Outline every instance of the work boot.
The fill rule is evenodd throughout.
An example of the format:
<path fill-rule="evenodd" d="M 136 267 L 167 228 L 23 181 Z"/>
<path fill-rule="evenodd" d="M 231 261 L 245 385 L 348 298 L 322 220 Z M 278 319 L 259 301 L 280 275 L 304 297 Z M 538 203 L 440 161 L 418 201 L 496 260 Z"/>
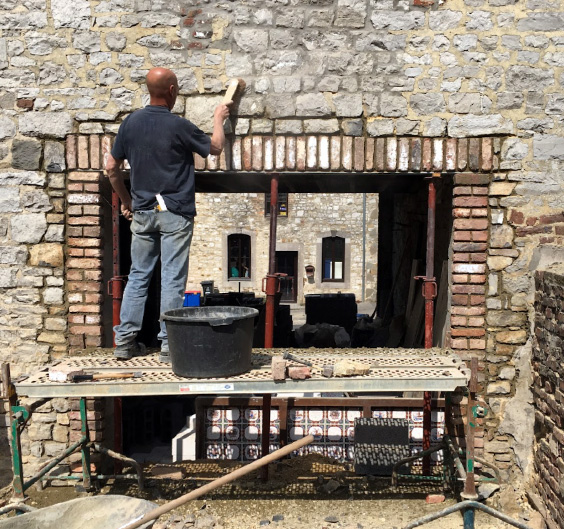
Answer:
<path fill-rule="evenodd" d="M 146 354 L 146 346 L 142 343 L 133 340 L 133 341 L 123 344 L 116 346 L 114 353 L 114 358 L 121 360 L 128 360 L 135 356 L 142 356 Z"/>
<path fill-rule="evenodd" d="M 166 344 L 162 343 L 161 348 L 159 356 L 159 360 L 160 362 L 170 364 L 170 357 L 168 343 Z"/>

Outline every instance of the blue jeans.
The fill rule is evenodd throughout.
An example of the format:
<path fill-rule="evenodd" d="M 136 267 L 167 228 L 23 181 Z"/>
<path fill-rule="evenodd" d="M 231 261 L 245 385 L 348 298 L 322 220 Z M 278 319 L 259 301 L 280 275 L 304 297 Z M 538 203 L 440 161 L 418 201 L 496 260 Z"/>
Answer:
<path fill-rule="evenodd" d="M 134 340 L 141 329 L 149 285 L 157 260 L 161 257 L 161 289 L 160 312 L 182 307 L 188 270 L 189 251 L 193 232 L 193 219 L 184 217 L 168 211 L 147 210 L 134 212 L 131 227 L 132 236 L 131 251 L 131 268 L 123 297 L 120 315 L 120 324 L 114 327 L 116 346 L 124 345 Z M 162 349 L 168 350 L 168 342 L 165 324 L 161 320 L 158 338 L 162 343 Z"/>

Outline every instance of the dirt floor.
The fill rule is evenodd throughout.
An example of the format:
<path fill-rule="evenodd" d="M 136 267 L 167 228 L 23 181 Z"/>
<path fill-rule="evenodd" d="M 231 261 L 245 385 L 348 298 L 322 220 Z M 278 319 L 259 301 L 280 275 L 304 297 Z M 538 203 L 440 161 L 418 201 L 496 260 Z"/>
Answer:
<path fill-rule="evenodd" d="M 269 466 L 269 480 L 265 482 L 255 472 L 211 492 L 202 499 L 196 499 L 162 516 L 154 525 L 155 529 L 253 529 L 261 527 L 276 529 L 400 529 L 409 522 L 455 504 L 457 500 L 452 494 L 447 494 L 444 503 L 428 504 L 425 500 L 428 494 L 442 494 L 441 483 L 425 484 L 402 481 L 398 491 L 392 490 L 389 478 L 377 478 L 355 475 L 348 466 L 317 455 L 303 457 L 285 460 Z M 240 463 L 203 461 L 171 465 L 145 465 L 145 473 L 147 477 L 145 490 L 141 492 L 134 481 L 109 481 L 96 494 L 122 494 L 146 499 L 161 505 L 193 490 L 239 467 Z M 40 491 L 33 487 L 29 492 L 28 505 L 39 508 L 89 494 L 77 490 L 73 487 L 49 486 Z M 461 514 L 455 513 L 425 526 L 434 529 L 451 529 L 463 527 Z M 496 529 L 510 526 L 478 511 L 476 515 L 476 529 Z M 517 500 L 514 512 L 520 521 L 527 522 L 531 517 L 531 512 Z M 4 497 L 0 504 L 6 502 L 8 490 L 4 489 Z"/>

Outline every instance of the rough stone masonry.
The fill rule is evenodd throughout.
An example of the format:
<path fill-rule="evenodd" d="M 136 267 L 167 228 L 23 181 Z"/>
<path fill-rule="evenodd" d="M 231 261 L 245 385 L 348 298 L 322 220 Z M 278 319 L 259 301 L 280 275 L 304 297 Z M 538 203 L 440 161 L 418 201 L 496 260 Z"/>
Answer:
<path fill-rule="evenodd" d="M 461 262 L 452 277 L 463 297 L 451 315 L 452 346 L 465 357 L 477 356 L 482 360 L 481 385 L 493 413 L 486 421 L 486 451 L 508 478 L 516 469 L 528 474 L 532 433 L 530 422 L 506 421 L 506 410 L 529 409 L 532 398 L 527 392 L 534 293 L 533 274 L 537 265 L 559 258 L 564 234 L 564 3 L 560 0 L 287 0 L 193 1 L 125 0 L 3 0 L 0 9 L 0 357 L 20 373 L 68 351 L 73 335 L 94 344 L 101 331 L 102 270 L 100 185 L 103 150 L 126 114 L 148 102 L 143 77 L 152 66 L 172 67 L 179 76 L 181 95 L 174 110 L 209 132 L 211 111 L 230 77 L 244 77 L 248 85 L 229 131 L 235 139 L 323 136 L 395 144 L 396 138 L 460 140 L 463 156 L 482 157 L 485 144 L 495 157 L 491 168 L 478 176 L 469 164 L 455 179 L 455 214 L 460 230 L 452 263 Z M 442 164 L 447 151 L 428 151 Z M 82 327 L 81 334 L 70 333 L 71 325 Z"/>

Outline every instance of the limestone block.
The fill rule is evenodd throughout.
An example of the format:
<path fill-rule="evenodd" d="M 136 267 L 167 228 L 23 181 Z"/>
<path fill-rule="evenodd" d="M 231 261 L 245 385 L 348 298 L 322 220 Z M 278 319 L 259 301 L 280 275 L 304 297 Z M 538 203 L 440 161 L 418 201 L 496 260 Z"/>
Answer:
<path fill-rule="evenodd" d="M 49 423 L 44 423 L 32 422 L 28 428 L 28 436 L 31 441 L 36 441 L 49 440 L 52 438 L 52 434 L 53 424 Z"/>
<path fill-rule="evenodd" d="M 515 367 L 507 366 L 502 368 L 499 372 L 498 377 L 499 378 L 503 380 L 513 380 L 515 377 L 516 371 Z"/>
<path fill-rule="evenodd" d="M 298 77 L 277 77 L 272 79 L 272 87 L 275 93 L 295 93 L 300 91 L 301 85 L 301 79 Z M 264 90 L 261 92 L 265 92 L 268 90 Z"/>
<path fill-rule="evenodd" d="M 14 215 L 11 219 L 11 236 L 14 241 L 25 243 L 38 243 L 44 235 L 47 228 L 47 224 L 45 214 L 41 213 L 21 213 L 23 214 Z"/>
<path fill-rule="evenodd" d="M 252 129 L 253 133 L 258 134 L 267 134 L 272 133 L 274 122 L 268 119 L 252 119 Z"/>
<path fill-rule="evenodd" d="M 179 85 L 179 93 L 185 95 L 194 94 L 198 92 L 198 82 L 193 70 L 193 69 L 181 68 L 175 70 L 177 77 Z"/>
<path fill-rule="evenodd" d="M 515 188 L 517 184 L 513 182 L 493 182 L 490 184 L 489 193 L 490 196 L 506 196 L 511 195 Z"/>
<path fill-rule="evenodd" d="M 250 124 L 251 120 L 246 118 L 241 118 L 237 120 L 237 123 L 235 133 L 236 135 L 241 136 L 248 134 L 250 129 Z"/>
<path fill-rule="evenodd" d="M 363 0 L 338 0 L 335 16 L 334 25 L 338 27 L 359 28 L 364 28 L 367 14 L 366 2 Z"/>
<path fill-rule="evenodd" d="M 425 20 L 425 14 L 422 12 L 409 11 L 411 12 L 401 12 L 389 10 L 375 10 L 371 16 L 371 21 L 374 29 L 394 31 L 409 30 L 417 29 L 423 27 Z M 438 21 L 434 22 L 439 24 L 441 32 L 447 23 L 446 17 L 441 18 L 442 24 Z M 459 13 L 459 19 L 463 14 Z M 435 14 L 440 12 L 431 12 Z"/>
<path fill-rule="evenodd" d="M 344 134 L 348 136 L 361 136 L 363 132 L 363 121 L 360 119 L 352 119 L 348 120 L 343 120 L 341 124 L 342 128 Z"/>
<path fill-rule="evenodd" d="M 17 282 L 16 278 L 17 270 L 13 269 L 0 268 L 0 288 L 12 288 L 16 286 Z"/>
<path fill-rule="evenodd" d="M 433 137 L 439 137 L 444 135 L 446 131 L 447 123 L 445 119 L 435 117 L 430 120 L 423 123 L 423 132 L 424 136 Z"/>
<path fill-rule="evenodd" d="M 50 62 L 46 62 L 41 65 L 39 76 L 39 84 L 42 85 L 59 84 L 63 82 L 67 76 L 67 73 L 64 66 L 60 65 Z"/>
<path fill-rule="evenodd" d="M 367 133 L 371 136 L 389 136 L 393 134 L 394 126 L 394 121 L 389 119 L 376 119 L 378 120 L 371 121 L 367 123 Z"/>
<path fill-rule="evenodd" d="M 27 260 L 28 252 L 27 247 L 23 246 L 0 246 L 0 264 L 25 264 Z"/>
<path fill-rule="evenodd" d="M 52 287 L 48 287 L 43 292 L 43 302 L 47 305 L 59 305 L 63 303 L 64 299 L 64 291 L 62 288 Z"/>
<path fill-rule="evenodd" d="M 564 96 L 557 94 L 550 94 L 547 99 L 546 108 L 546 114 L 551 115 L 560 115 L 564 113 Z"/>
<path fill-rule="evenodd" d="M 87 0 L 73 0 L 71 3 L 66 0 L 51 0 L 51 11 L 55 28 L 59 28 L 66 27 L 83 30 L 89 29 L 91 24 L 91 15 L 90 2 Z"/>
<path fill-rule="evenodd" d="M 100 34 L 96 32 L 86 31 L 79 32 L 75 32 L 73 36 L 73 47 L 86 53 L 89 53 L 101 51 Z"/>
<path fill-rule="evenodd" d="M 305 116 L 326 117 L 331 115 L 331 109 L 324 95 L 320 93 L 312 93 L 308 94 L 298 95 L 296 99 L 296 112 L 298 116 Z"/>
<path fill-rule="evenodd" d="M 564 160 L 564 137 L 553 135 L 547 135 L 535 134 L 533 144 L 534 158 L 540 160 Z"/>
<path fill-rule="evenodd" d="M 337 119 L 313 119 L 309 120 L 304 120 L 303 122 L 304 132 L 310 134 L 329 134 L 334 133 L 339 131 L 339 123 Z"/>
<path fill-rule="evenodd" d="M 503 331 L 496 334 L 495 338 L 498 343 L 513 344 L 521 344 L 525 342 L 527 337 L 527 332 L 524 330 L 519 330 L 517 331 Z"/>
<path fill-rule="evenodd" d="M 49 225 L 45 234 L 45 242 L 64 242 L 64 232 L 65 228 L 64 225 L 56 225 L 53 224 Z"/>
<path fill-rule="evenodd" d="M 68 429 L 67 427 L 63 425 L 58 424 L 53 427 L 53 441 L 60 443 L 67 443 L 68 439 Z"/>
<path fill-rule="evenodd" d="M 518 92 L 502 92 L 497 95 L 497 109 L 515 109 L 519 108 L 523 105 L 524 99 L 522 94 Z"/>
<path fill-rule="evenodd" d="M 2 187 L 0 194 L 0 213 L 10 213 L 23 211 L 22 210 L 20 203 L 19 189 L 11 187 Z"/>
<path fill-rule="evenodd" d="M 299 134 L 303 133 L 303 122 L 300 120 L 295 120 L 290 119 L 286 120 L 275 120 L 276 134 Z M 268 100 L 267 102 L 267 112 L 268 110 Z"/>
<path fill-rule="evenodd" d="M 0 115 L 0 140 L 5 140 L 5 139 L 14 137 L 16 133 L 16 127 L 14 121 L 6 116 Z"/>
<path fill-rule="evenodd" d="M 499 256 L 489 256 L 487 259 L 487 263 L 490 270 L 495 271 L 503 270 L 507 267 L 512 264 L 513 258 L 509 257 Z"/>
<path fill-rule="evenodd" d="M 185 117 L 194 123 L 194 124 L 205 132 L 211 133 L 213 129 L 213 113 L 216 107 L 221 101 L 221 96 L 195 96 L 190 98 L 187 104 Z"/>
<path fill-rule="evenodd" d="M 35 190 L 23 193 L 21 197 L 21 205 L 26 211 L 37 212 L 44 212 L 51 211 L 53 208 L 52 204 L 50 203 L 49 196 L 45 191 L 41 190 Z"/>
<path fill-rule="evenodd" d="M 44 444 L 45 455 L 49 457 L 56 457 L 62 454 L 67 447 L 66 442 L 46 441 Z"/>
<path fill-rule="evenodd" d="M 492 311 L 494 310 L 488 312 L 486 320 L 488 325 L 498 327 L 518 327 L 526 324 L 527 320 L 527 316 L 525 313 L 509 311 Z"/>
<path fill-rule="evenodd" d="M 511 386 L 510 382 L 504 381 L 499 381 L 501 382 L 496 382 L 488 384 L 486 390 L 488 395 L 494 394 L 492 395 L 505 395 L 511 393 Z"/>
<path fill-rule="evenodd" d="M 333 96 L 333 103 L 335 107 L 337 116 L 356 117 L 361 116 L 363 110 L 362 103 L 362 94 L 337 94 Z"/>
<path fill-rule="evenodd" d="M 503 224 L 501 225 L 492 225 L 490 229 L 490 246 L 493 248 L 512 248 L 513 242 L 513 229 L 507 225 Z"/>
<path fill-rule="evenodd" d="M 531 86 L 535 86 L 537 90 L 541 91 L 546 88 L 554 84 L 554 71 L 551 69 L 548 70 L 544 69 L 518 65 L 509 67 L 506 74 L 506 85 L 513 90 L 528 90 Z"/>
<path fill-rule="evenodd" d="M 534 13 L 528 13 L 526 17 L 521 19 L 517 23 L 517 29 L 520 31 L 539 31 L 543 33 L 554 31 L 561 31 L 562 27 L 564 27 L 564 13 L 552 12 L 540 12 Z"/>
<path fill-rule="evenodd" d="M 105 41 L 108 48 L 112 51 L 122 51 L 125 47 L 127 42 L 127 38 L 124 34 L 116 32 L 111 32 L 106 34 Z"/>
<path fill-rule="evenodd" d="M 498 114 L 494 114 L 486 116 L 470 114 L 461 116 L 455 116 L 448 121 L 448 130 L 449 136 L 460 138 L 474 136 L 484 136 L 502 134 L 511 134 L 513 131 L 513 125 L 512 121 Z"/>
<path fill-rule="evenodd" d="M 123 80 L 123 76 L 116 70 L 112 68 L 105 68 L 100 72 L 99 77 L 99 81 L 101 85 L 113 85 L 121 83 Z"/>
<path fill-rule="evenodd" d="M 30 251 L 30 264 L 33 266 L 42 266 L 61 267 L 64 262 L 63 248 L 61 244 L 51 243 L 44 243 L 33 246 Z"/>
<path fill-rule="evenodd" d="M 62 112 L 27 112 L 19 117 L 19 129 L 21 134 L 28 136 L 45 136 L 50 137 L 63 138 L 68 134 L 72 132 L 72 119 L 69 113 Z"/>
<path fill-rule="evenodd" d="M 453 29 L 459 27 L 459 23 L 462 18 L 463 13 L 459 11 L 445 10 L 438 11 L 429 11 L 429 26 L 432 31 L 442 32 L 448 29 Z"/>
<path fill-rule="evenodd" d="M 31 140 L 14 140 L 12 144 L 12 167 L 16 169 L 33 170 L 39 169 L 39 165 L 42 152 L 42 146 L 39 141 Z"/>
<path fill-rule="evenodd" d="M 64 144 L 60 142 L 46 141 L 44 149 L 44 167 L 45 171 L 53 173 L 60 173 L 66 169 L 65 151 Z"/>
<path fill-rule="evenodd" d="M 233 37 L 236 44 L 241 51 L 248 53 L 255 53 L 259 50 L 266 50 L 268 47 L 268 30 L 247 29 L 243 29 L 234 32 Z"/>
<path fill-rule="evenodd" d="M 525 158 L 528 154 L 528 145 L 519 139 L 517 138 L 508 138 L 502 143 L 501 156 L 502 160 L 521 160 Z"/>
<path fill-rule="evenodd" d="M 121 110 L 131 110 L 135 96 L 135 92 L 125 89 L 127 88 L 119 87 L 111 90 L 110 95 L 110 100 L 115 103 L 117 107 Z"/>
<path fill-rule="evenodd" d="M 23 68 L 15 68 L 13 67 L 2 71 L 2 75 L 0 77 L 0 88 L 17 88 L 21 86 L 34 86 L 36 78 L 33 71 Z"/>
<path fill-rule="evenodd" d="M 420 115 L 430 115 L 444 111 L 446 107 L 443 94 L 438 93 L 423 93 L 412 95 L 410 99 L 410 105 L 414 112 Z"/>
<path fill-rule="evenodd" d="M 242 77 L 252 75 L 254 74 L 253 69 L 253 65 L 250 56 L 246 55 L 238 55 L 228 54 L 225 59 L 225 72 L 228 77 Z"/>
<path fill-rule="evenodd" d="M 402 95 L 390 92 L 384 92 L 381 96 L 380 101 L 381 115 L 384 117 L 403 117 L 407 115 L 407 100 Z"/>

